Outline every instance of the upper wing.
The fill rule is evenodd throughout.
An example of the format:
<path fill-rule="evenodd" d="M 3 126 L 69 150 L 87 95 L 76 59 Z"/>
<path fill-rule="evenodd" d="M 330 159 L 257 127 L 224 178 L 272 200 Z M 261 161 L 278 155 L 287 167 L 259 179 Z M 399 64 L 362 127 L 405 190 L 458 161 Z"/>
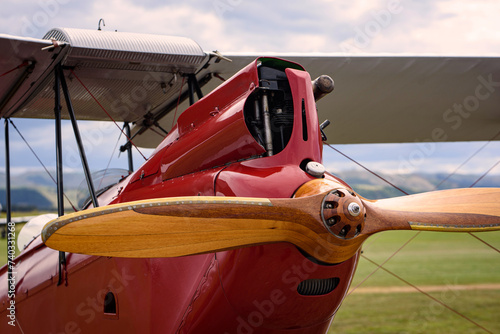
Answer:
<path fill-rule="evenodd" d="M 47 50 L 40 50 L 44 46 L 53 45 L 52 41 L 27 39 L 4 35 L 0 35 L 0 45 L 3 51 L 0 57 L 0 73 L 14 69 L 1 78 L 2 92 L 16 82 L 15 98 L 3 96 L 0 105 L 0 117 L 54 118 L 54 77 L 53 68 L 58 62 L 62 65 L 77 118 L 88 120 L 110 120 L 103 108 L 117 121 L 140 122 L 146 114 L 155 112 L 163 108 L 168 101 L 174 99 L 182 81 L 181 75 L 193 73 L 205 64 L 208 57 L 198 44 L 188 38 L 153 35 L 84 30 L 80 29 L 52 29 L 44 38 L 53 38 L 63 45 Z M 34 65 L 34 72 L 25 76 L 22 72 L 24 68 L 14 68 L 29 59 Z M 63 107 L 62 118 L 69 118 Z M 101 106 L 94 101 L 94 97 L 98 100 Z"/>
<path fill-rule="evenodd" d="M 328 119 L 334 123 L 325 130 L 330 143 L 389 143 L 394 142 L 491 140 L 499 132 L 500 118 L 500 57 L 393 56 L 387 55 L 360 56 L 335 54 L 227 54 L 232 63 L 210 56 L 190 39 L 164 36 L 69 29 L 55 29 L 45 35 L 67 43 L 63 46 L 42 52 L 41 47 L 52 45 L 51 41 L 29 39 L 0 35 L 0 46 L 4 52 L 0 56 L 0 74 L 9 72 L 0 78 L 0 117 L 53 118 L 54 101 L 52 68 L 59 62 L 63 65 L 77 118 L 93 120 L 110 120 L 90 94 L 89 90 L 116 121 L 136 122 L 134 131 L 145 129 L 145 125 L 157 121 L 162 128 L 169 129 L 173 123 L 178 97 L 188 89 L 186 83 L 181 89 L 181 74 L 195 74 L 205 94 L 223 82 L 219 78 L 228 78 L 259 56 L 276 56 L 300 63 L 309 71 L 313 79 L 322 74 L 329 74 L 335 81 L 335 92 L 317 103 L 320 121 Z M 163 139 L 156 132 L 146 131 L 133 140 L 138 146 L 154 147 Z M 179 107 L 178 114 L 188 106 L 185 101 Z"/>
<path fill-rule="evenodd" d="M 433 141 L 475 141 L 498 140 L 500 132 L 500 57 L 472 57 L 397 55 L 348 56 L 339 54 L 265 54 L 265 56 L 281 57 L 302 64 L 313 79 L 323 74 L 331 75 L 335 82 L 335 91 L 318 102 L 319 121 L 329 119 L 333 124 L 325 129 L 329 143 L 345 144 L 354 143 L 391 143 Z M 264 54 L 226 54 L 232 61 L 211 64 L 207 70 L 224 78 L 228 78 L 257 57 Z M 142 146 L 155 145 L 155 135 L 146 131 L 137 141 Z M 210 91 L 222 82 L 215 78 L 205 86 L 203 90 Z M 172 124 L 172 119 L 167 117 L 160 123 L 167 127 Z"/>
<path fill-rule="evenodd" d="M 391 143 L 433 141 L 475 141 L 499 139 L 500 123 L 500 57 L 407 56 L 389 55 L 359 56 L 349 56 L 337 54 L 265 54 L 294 61 L 304 66 L 313 79 L 323 74 L 331 75 L 335 82 L 335 91 L 318 102 L 319 121 L 329 119 L 333 124 L 325 129 L 329 143 L 343 144 L 360 143 Z M 207 71 L 218 73 L 221 77 L 228 78 L 257 57 L 262 55 L 227 54 L 233 63 L 223 62 L 211 64 Z M 147 132 L 135 140 L 141 145 L 155 145 L 155 135 Z M 205 86 L 205 90 L 209 91 L 222 81 L 215 79 Z M 172 119 L 167 117 L 161 123 L 168 127 L 172 124 Z"/>
<path fill-rule="evenodd" d="M 334 57 L 327 56 L 305 59 L 298 59 L 313 75 L 330 74 L 335 81 L 335 89 L 332 96 L 319 101 L 318 106 L 320 121 L 328 117 L 333 123 L 326 131 L 330 143 L 381 143 L 427 141 L 465 141 L 490 140 L 500 132 L 500 57 L 384 56 Z"/>

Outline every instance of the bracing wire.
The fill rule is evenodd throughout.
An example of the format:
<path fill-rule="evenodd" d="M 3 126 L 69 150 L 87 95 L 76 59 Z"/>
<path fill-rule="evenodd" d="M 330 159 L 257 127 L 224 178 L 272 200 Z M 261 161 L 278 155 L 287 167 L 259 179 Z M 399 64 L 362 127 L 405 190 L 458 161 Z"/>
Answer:
<path fill-rule="evenodd" d="M 356 164 L 370 173 L 388 184 L 401 192 L 406 195 L 410 195 L 408 193 L 395 185 L 383 177 L 369 169 L 360 163 L 343 153 L 326 142 L 322 142 L 325 144 L 330 147 L 330 148 Z"/>
<path fill-rule="evenodd" d="M 10 118 L 9 121 L 18 134 L 28 147 L 38 161 L 55 184 L 57 185 L 57 181 L 55 179 L 44 164 L 31 146 L 25 138 L 20 131 L 12 121 Z M 69 203 L 74 211 L 78 211 L 66 194 L 65 194 L 63 190 L 63 194 L 66 199 Z"/>
<path fill-rule="evenodd" d="M 478 154 L 487 146 L 498 137 L 500 136 L 500 131 L 496 134 L 489 140 L 478 149 L 463 162 L 452 172 L 437 185 L 436 184 L 435 189 L 439 188 L 439 187 L 451 177 L 457 173 L 461 168 L 471 160 Z M 477 183 L 479 180 L 475 182 Z"/>
<path fill-rule="evenodd" d="M 180 101 L 182 94 L 182 89 L 184 85 L 185 79 L 185 77 L 183 77 L 180 89 L 179 94 L 175 111 L 174 116 L 172 122 L 171 129 L 174 126 L 177 113 L 180 102 Z"/>
<path fill-rule="evenodd" d="M 484 173 L 473 183 L 471 184 L 470 188 L 474 187 L 478 182 L 479 182 L 488 174 L 498 165 L 500 164 L 500 160 L 497 162 Z M 471 232 L 468 232 L 468 234 L 475 238 L 487 246 L 494 250 L 498 253 L 500 253 L 500 250 L 496 248 L 492 245 L 487 242 Z"/>
<path fill-rule="evenodd" d="M 101 189 L 100 188 L 104 179 L 104 175 L 105 177 L 109 169 L 109 167 L 113 158 L 113 152 L 115 152 L 117 148 L 121 137 L 123 133 L 123 131 L 122 130 L 119 134 L 118 138 L 108 161 L 106 168 L 105 168 L 103 177 L 102 177 L 98 186 L 97 189 Z M 125 125 L 124 126 L 125 128 Z"/>
<path fill-rule="evenodd" d="M 92 93 L 90 91 L 82 81 L 75 73 L 72 69 L 71 72 L 79 82 L 94 100 L 119 129 L 127 139 L 136 149 L 139 153 L 144 159 L 144 160 L 148 160 L 147 159 L 144 155 L 139 149 L 127 135 L 108 112 Z"/>
<path fill-rule="evenodd" d="M 377 271 L 381 269 L 393 276 L 440 304 L 444 307 L 455 313 L 488 333 L 492 333 L 491 331 L 459 312 L 443 302 L 432 296 L 416 286 L 384 267 L 385 264 L 405 247 L 417 236 L 421 233 L 418 232 L 383 262 L 378 264 L 368 258 L 364 255 L 360 255 L 368 261 L 377 266 L 375 270 L 374 270 L 355 287 L 347 294 L 349 295 L 368 279 Z M 409 194 L 387 180 L 350 157 L 336 149 L 328 143 L 324 142 L 327 146 L 359 166 L 370 173 L 392 186 L 396 189 L 407 195 Z M 471 186 L 472 187 L 475 185 L 500 163 L 499 161 L 475 181 Z M 494 247 L 475 235 L 469 232 L 469 234 L 496 251 L 500 251 Z M 467 161 L 463 163 L 460 167 L 472 158 L 471 156 Z M 499 132 L 492 140 L 500 134 Z M 451 175 L 444 179 L 447 180 Z M 477 154 L 477 151 L 473 156 Z"/>
<path fill-rule="evenodd" d="M 378 267 L 394 277 L 400 280 L 409 286 L 413 288 L 424 295 L 438 303 L 449 310 L 453 312 L 461 317 L 466 320 L 485 331 L 485 332 L 493 334 L 494 333 L 490 331 L 483 326 L 461 313 L 447 305 L 447 304 L 438 299 L 404 279 L 400 276 L 387 269 L 383 267 L 383 264 L 379 264 L 363 255 L 360 255 L 365 259 L 374 265 Z"/>

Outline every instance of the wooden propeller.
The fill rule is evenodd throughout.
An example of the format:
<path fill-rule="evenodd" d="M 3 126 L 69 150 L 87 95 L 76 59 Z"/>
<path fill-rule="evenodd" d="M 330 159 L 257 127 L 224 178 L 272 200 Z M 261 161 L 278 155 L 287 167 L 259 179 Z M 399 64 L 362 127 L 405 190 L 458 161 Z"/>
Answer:
<path fill-rule="evenodd" d="M 303 186 L 297 193 L 300 198 L 278 199 L 228 197 L 180 197 L 138 201 L 91 209 L 62 216 L 48 223 L 42 231 L 42 239 L 47 246 L 56 250 L 94 255 L 122 257 L 172 257 L 220 251 L 255 245 L 279 242 L 290 242 L 319 260 L 329 263 L 337 263 L 347 260 L 357 252 L 366 238 L 375 233 L 388 230 L 483 231 L 500 230 L 500 188 L 454 189 L 373 201 L 362 198 L 350 189 L 336 182 L 324 180 L 315 180 Z"/>

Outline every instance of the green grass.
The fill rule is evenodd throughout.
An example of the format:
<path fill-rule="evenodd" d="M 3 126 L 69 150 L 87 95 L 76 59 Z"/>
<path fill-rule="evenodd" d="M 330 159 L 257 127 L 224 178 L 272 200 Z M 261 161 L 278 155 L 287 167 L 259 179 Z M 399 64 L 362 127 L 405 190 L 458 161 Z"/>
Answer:
<path fill-rule="evenodd" d="M 1 238 L 1 233 L 0 236 L 0 267 L 4 265 L 7 261 L 7 238 Z M 12 217 L 30 216 L 34 216 L 43 214 L 43 212 L 37 211 L 28 211 L 26 212 L 14 212 L 12 213 Z M 19 252 L 17 249 L 17 238 L 19 234 L 19 233 L 24 225 L 24 223 L 18 223 L 20 224 L 16 224 L 16 256 Z M 6 214 L 3 212 L 1 213 L 0 214 L 0 218 L 5 218 Z M 5 228 L 5 225 L 1 226 L 0 227 L 1 228 Z"/>
<path fill-rule="evenodd" d="M 500 283 L 500 254 L 469 235 L 461 233 L 422 232 L 388 262 L 383 267 L 417 286 L 440 285 L 444 286 L 470 284 Z M 424 295 L 418 293 L 386 293 L 379 294 L 353 293 L 345 299 L 328 333 L 484 333 L 486 332 Z M 430 294 L 483 326 L 493 333 L 500 333 L 500 319 L 497 314 L 500 309 L 500 290 L 477 290 L 460 291 L 446 290 Z M 409 231 L 383 233 L 373 237 L 364 244 L 363 255 L 378 263 L 382 263 L 416 233 Z M 406 284 L 383 270 L 378 270 L 359 287 L 407 286 Z M 351 287 L 356 286 L 377 268 L 377 267 L 362 257 Z M 500 250 L 500 232 L 476 233 L 476 235 Z"/>
<path fill-rule="evenodd" d="M 7 261 L 7 238 L 1 238 L 0 236 L 0 267 L 4 265 Z M 24 223 L 22 224 L 16 224 L 16 257 L 19 252 L 17 248 L 17 238 L 19 234 L 20 231 L 24 225 Z"/>
<path fill-rule="evenodd" d="M 451 311 L 439 305 L 424 295 L 412 293 L 399 293 L 397 294 L 353 294 L 345 300 L 330 329 L 329 333 L 385 333 L 406 333 L 445 334 L 452 333 L 456 334 L 487 333 L 482 329 L 473 324 Z M 470 291 L 460 291 L 431 293 L 434 297 L 445 300 L 448 305 L 484 327 L 493 333 L 500 333 L 500 321 L 498 317 L 498 311 L 500 307 L 500 291 L 474 290 Z"/>

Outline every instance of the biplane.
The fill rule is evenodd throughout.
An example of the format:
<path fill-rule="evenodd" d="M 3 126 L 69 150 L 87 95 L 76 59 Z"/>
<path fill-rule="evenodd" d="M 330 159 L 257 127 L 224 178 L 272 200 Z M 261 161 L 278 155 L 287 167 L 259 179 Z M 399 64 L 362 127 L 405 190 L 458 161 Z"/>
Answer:
<path fill-rule="evenodd" d="M 187 38 L 119 32 L 56 28 L 40 39 L 0 35 L 0 114 L 5 120 L 7 195 L 10 191 L 9 118 L 38 118 L 55 119 L 58 214 L 30 221 L 18 237 L 21 253 L 0 270 L 0 332 L 5 333 L 326 333 L 348 290 L 365 240 L 375 233 L 391 230 L 474 232 L 500 230 L 500 189 L 491 188 L 452 189 L 377 200 L 366 199 L 322 166 L 322 143 L 382 143 L 492 140 L 498 134 L 500 91 L 500 61 L 494 57 L 468 57 L 319 54 L 224 54 L 204 51 L 195 41 Z M 135 146 L 157 148 L 140 167 L 133 169 L 133 158 L 121 172 L 91 174 L 77 120 L 118 122 L 127 139 L 122 149 L 130 154 Z M 73 213 L 64 212 L 61 118 L 71 120 L 89 192 Z M 333 90 L 333 76 L 336 81 L 335 95 L 324 97 Z M 11 215 L 8 195 L 7 222 Z"/>

